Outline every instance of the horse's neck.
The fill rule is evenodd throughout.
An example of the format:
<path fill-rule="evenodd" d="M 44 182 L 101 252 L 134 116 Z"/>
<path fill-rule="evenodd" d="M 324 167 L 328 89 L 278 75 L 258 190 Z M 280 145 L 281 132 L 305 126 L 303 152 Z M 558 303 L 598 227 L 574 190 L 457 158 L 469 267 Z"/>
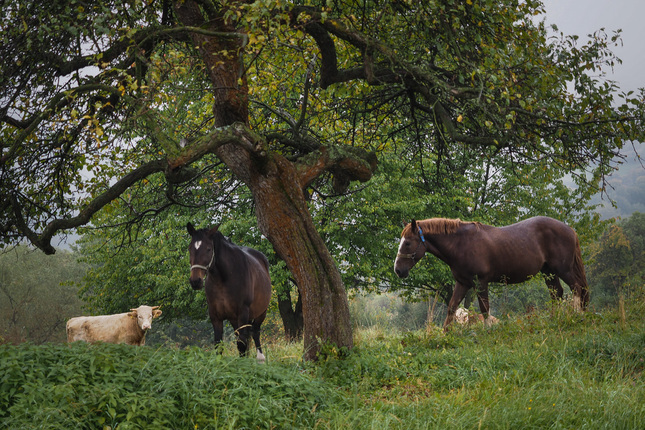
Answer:
<path fill-rule="evenodd" d="M 214 265 L 216 269 L 222 272 L 227 272 L 231 273 L 237 270 L 238 268 L 232 267 L 235 254 L 240 251 L 238 247 L 229 241 L 222 235 L 216 239 L 214 245 L 215 253 L 215 261 Z"/>
<path fill-rule="evenodd" d="M 215 269 L 219 271 L 226 271 L 228 264 L 227 265 L 228 259 L 227 257 L 229 252 L 228 245 L 223 235 L 219 234 L 217 238 L 215 239 L 213 244 L 214 246 L 215 257 L 214 264 Z"/>
<path fill-rule="evenodd" d="M 454 250 L 457 245 L 457 235 L 453 233 L 451 234 L 434 234 L 426 235 L 426 250 L 443 261 L 447 263 L 451 260 L 454 254 Z"/>

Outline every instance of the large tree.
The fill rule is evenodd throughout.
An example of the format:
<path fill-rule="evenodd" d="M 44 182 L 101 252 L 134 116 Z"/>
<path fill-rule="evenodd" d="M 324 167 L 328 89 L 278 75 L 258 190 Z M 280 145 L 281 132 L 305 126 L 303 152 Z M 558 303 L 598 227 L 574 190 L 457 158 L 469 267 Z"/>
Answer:
<path fill-rule="evenodd" d="M 245 1 L 171 0 L 162 1 L 114 0 L 95 4 L 72 0 L 44 2 L 15 0 L 4 4 L 1 24 L 0 147 L 0 233 L 4 244 L 26 239 L 47 253 L 53 253 L 54 235 L 91 223 L 93 215 L 115 200 L 130 201 L 130 189 L 153 175 L 164 175 L 166 188 L 146 215 L 174 204 L 188 205 L 203 197 L 191 191 L 197 175 L 209 173 L 194 164 L 213 154 L 250 190 L 259 227 L 290 271 L 303 299 L 306 358 L 315 358 L 320 340 L 351 348 L 352 342 L 346 294 L 339 271 L 312 219 L 309 207 L 312 188 L 328 179 L 338 194 L 346 190 L 351 181 L 369 181 L 376 166 L 376 154 L 385 149 L 403 152 L 411 148 L 428 149 L 439 158 L 460 153 L 459 148 L 475 148 L 511 163 L 550 166 L 577 172 L 579 182 L 597 183 L 627 140 L 642 140 L 642 98 L 625 94 L 620 102 L 614 99 L 617 88 L 601 74 L 616 61 L 609 48 L 618 38 L 598 33 L 582 47 L 572 38 L 546 40 L 546 30 L 534 18 L 543 11 L 540 1 L 483 0 L 308 2 L 308 6 L 272 0 Z"/>

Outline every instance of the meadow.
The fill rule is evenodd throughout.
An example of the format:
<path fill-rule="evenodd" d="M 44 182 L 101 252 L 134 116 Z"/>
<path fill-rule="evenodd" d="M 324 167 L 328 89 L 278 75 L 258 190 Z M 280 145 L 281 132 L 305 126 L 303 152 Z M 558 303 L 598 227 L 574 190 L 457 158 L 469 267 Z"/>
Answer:
<path fill-rule="evenodd" d="M 231 342 L 220 355 L 211 348 L 155 346 L 136 347 L 102 344 L 0 345 L 0 429 L 269 429 L 273 428 L 332 429 L 545 429 L 636 429 L 645 424 L 645 299 L 627 302 L 626 308 L 578 314 L 565 305 L 554 305 L 530 314 L 504 315 L 500 323 L 488 329 L 481 326 L 461 327 L 455 326 L 446 334 L 437 326 L 411 331 L 376 326 L 355 330 L 355 348 L 345 352 L 327 344 L 316 363 L 302 362 L 302 344 L 266 339 L 267 364 L 261 365 L 252 358 L 237 358 Z"/>

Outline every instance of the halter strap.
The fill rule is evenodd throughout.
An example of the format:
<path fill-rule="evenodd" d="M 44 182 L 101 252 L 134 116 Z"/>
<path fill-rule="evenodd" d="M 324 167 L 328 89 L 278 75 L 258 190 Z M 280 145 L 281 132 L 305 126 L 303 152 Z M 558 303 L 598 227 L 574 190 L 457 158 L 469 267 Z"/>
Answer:
<path fill-rule="evenodd" d="M 416 254 L 416 250 L 415 253 L 409 254 L 407 254 L 397 253 L 397 258 L 406 258 L 415 259 Z"/>
<path fill-rule="evenodd" d="M 209 266 L 198 265 L 196 264 L 191 266 L 190 270 L 192 271 L 194 269 L 201 269 L 206 271 L 207 272 L 208 272 L 214 261 L 215 257 L 214 249 L 213 248 L 212 257 L 208 265 Z"/>
<path fill-rule="evenodd" d="M 397 258 L 404 258 L 415 259 L 416 257 L 417 249 L 418 251 L 419 246 L 424 245 L 425 247 L 425 239 L 420 226 L 418 226 L 418 230 L 420 237 L 421 241 L 417 247 L 417 248 L 414 253 L 408 254 L 397 253 Z"/>

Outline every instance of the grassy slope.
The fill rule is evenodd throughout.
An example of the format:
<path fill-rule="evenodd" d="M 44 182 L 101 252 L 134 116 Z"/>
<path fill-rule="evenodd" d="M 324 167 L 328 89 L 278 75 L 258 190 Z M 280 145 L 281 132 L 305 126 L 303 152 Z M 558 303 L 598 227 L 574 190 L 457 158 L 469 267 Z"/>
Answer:
<path fill-rule="evenodd" d="M 357 332 L 355 349 L 348 355 L 327 347 L 324 355 L 316 365 L 300 362 L 300 345 L 269 344 L 269 364 L 261 366 L 252 359 L 234 359 L 233 347 L 220 356 L 211 351 L 141 348 L 112 345 L 90 345 L 0 346 L 0 428 L 178 428 L 351 428 L 355 429 L 430 428 L 589 428 L 634 429 L 645 424 L 645 305 L 642 301 L 627 308 L 627 324 L 622 328 L 617 312 L 576 314 L 562 307 L 543 314 L 508 318 L 493 328 L 456 328 L 446 335 L 437 330 L 393 334 L 375 330 Z"/>

